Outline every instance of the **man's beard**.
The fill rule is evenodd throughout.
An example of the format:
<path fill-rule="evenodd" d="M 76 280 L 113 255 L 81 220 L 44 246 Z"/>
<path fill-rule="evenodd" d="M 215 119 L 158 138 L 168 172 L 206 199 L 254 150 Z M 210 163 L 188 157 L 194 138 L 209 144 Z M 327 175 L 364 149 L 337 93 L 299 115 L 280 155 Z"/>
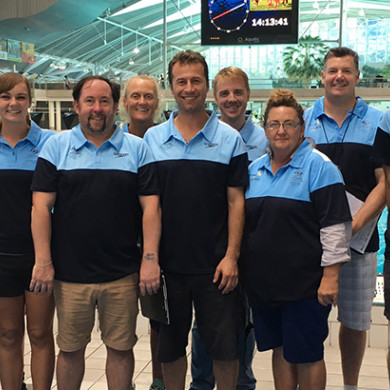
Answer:
<path fill-rule="evenodd" d="M 91 118 L 92 120 L 93 116 L 91 116 L 88 118 L 87 127 L 90 131 L 91 132 L 95 134 L 101 134 L 105 131 L 106 127 L 106 116 L 104 116 L 104 121 L 103 119 L 102 126 L 98 128 L 96 128 L 92 127 L 91 122 Z M 100 116 L 97 118 L 101 118 Z"/>

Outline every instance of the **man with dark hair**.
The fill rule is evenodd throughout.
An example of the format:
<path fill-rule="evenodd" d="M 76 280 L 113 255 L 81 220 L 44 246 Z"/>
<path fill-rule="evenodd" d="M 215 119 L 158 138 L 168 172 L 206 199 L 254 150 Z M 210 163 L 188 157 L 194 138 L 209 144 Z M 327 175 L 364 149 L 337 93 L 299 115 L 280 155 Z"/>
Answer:
<path fill-rule="evenodd" d="M 168 69 L 168 77 L 170 86 L 172 86 L 173 78 L 173 66 L 177 63 L 184 65 L 188 65 L 197 63 L 203 66 L 203 72 L 205 80 L 207 80 L 207 84 L 209 84 L 209 75 L 208 66 L 204 56 L 197 52 L 189 50 L 185 50 L 187 51 L 180 52 L 170 61 Z"/>
<path fill-rule="evenodd" d="M 125 133 L 114 125 L 114 117 L 118 107 L 119 87 L 100 75 L 81 79 L 74 89 L 74 107 L 81 123 L 70 131 L 59 133 L 42 149 L 32 184 L 33 194 L 32 231 L 37 261 L 44 266 L 44 271 L 31 283 L 50 293 L 53 288 L 53 276 L 55 270 L 54 291 L 57 308 L 59 333 L 57 339 L 60 350 L 57 363 L 57 385 L 59 390 L 76 390 L 80 388 L 84 373 L 84 355 L 94 325 L 95 311 L 97 307 L 102 340 L 107 348 L 106 375 L 109 389 L 124 390 L 131 388 L 134 365 L 133 347 L 137 339 L 135 331 L 138 308 L 138 287 L 142 294 L 157 292 L 160 275 L 157 251 L 161 227 L 157 180 L 150 151 L 143 139 Z M 142 208 L 143 248 L 141 267 L 139 250 L 137 244 L 141 226 L 139 204 Z"/>
<path fill-rule="evenodd" d="M 159 358 L 163 365 L 164 379 L 168 390 L 184 390 L 187 367 L 186 350 L 192 319 L 192 308 L 194 304 L 200 337 L 213 361 L 213 369 L 218 389 L 235 390 L 238 367 L 237 356 L 238 334 L 242 326 L 243 312 L 241 293 L 237 287 L 238 279 L 238 262 L 244 219 L 244 190 L 248 182 L 247 157 L 242 139 L 237 131 L 218 120 L 216 114 L 205 110 L 205 101 L 209 87 L 207 62 L 198 52 L 186 51 L 175 56 L 169 66 L 170 87 L 179 109 L 172 114 L 168 122 L 148 130 L 144 137 L 155 158 L 161 186 L 162 222 L 162 233 L 160 259 L 166 277 L 171 324 L 161 326 L 159 336 Z"/>
<path fill-rule="evenodd" d="M 79 102 L 80 97 L 83 88 L 86 83 L 99 80 L 104 82 L 107 83 L 111 90 L 112 99 L 115 104 L 119 104 L 120 94 L 120 86 L 116 83 L 111 81 L 105 77 L 100 75 L 95 75 L 93 76 L 87 76 L 83 78 L 75 85 L 73 89 L 72 94 L 74 101 L 75 102 Z"/>
<path fill-rule="evenodd" d="M 355 87 L 359 80 L 358 55 L 351 48 L 332 48 L 326 56 L 322 73 L 322 82 L 325 88 L 325 96 L 317 101 L 312 108 L 305 112 L 306 136 L 313 138 L 318 149 L 327 155 L 340 169 L 343 175 L 353 218 L 353 235 L 358 235 L 351 241 L 351 261 L 341 267 L 339 280 L 338 315 L 340 326 L 339 340 L 345 389 L 357 389 L 358 378 L 366 344 L 366 331 L 370 328 L 371 316 L 371 308 L 375 290 L 377 261 L 376 254 L 379 247 L 378 233 L 375 221 L 382 211 L 385 203 L 385 188 L 383 168 L 372 160 L 372 149 L 378 126 L 382 116 L 381 112 L 369 106 L 360 98 L 355 96 Z M 358 238 L 371 225 L 374 230 L 367 233 L 368 240 Z"/>
<path fill-rule="evenodd" d="M 359 70 L 359 57 L 357 53 L 353 50 L 347 47 L 334 47 L 336 48 L 331 48 L 325 56 L 324 59 L 324 68 L 329 59 L 334 58 L 352 57 L 353 62 L 356 70 Z"/>

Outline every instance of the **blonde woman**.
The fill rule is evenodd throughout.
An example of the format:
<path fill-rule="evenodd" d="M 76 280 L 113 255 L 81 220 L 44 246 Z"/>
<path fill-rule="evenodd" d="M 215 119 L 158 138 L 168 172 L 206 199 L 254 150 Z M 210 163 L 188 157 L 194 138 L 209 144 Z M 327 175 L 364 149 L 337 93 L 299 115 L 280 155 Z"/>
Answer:
<path fill-rule="evenodd" d="M 126 121 L 123 127 L 123 131 L 128 132 L 142 138 L 147 130 L 154 125 L 160 113 L 159 108 L 160 105 L 159 90 L 157 82 L 154 78 L 148 75 L 136 75 L 127 80 L 123 89 L 122 96 L 122 106 L 120 109 L 121 118 Z M 150 390 L 165 390 L 165 385 L 162 372 L 161 364 L 157 358 L 157 338 L 159 327 L 159 323 L 150 320 L 150 340 L 152 359 L 152 369 L 153 381 Z"/>

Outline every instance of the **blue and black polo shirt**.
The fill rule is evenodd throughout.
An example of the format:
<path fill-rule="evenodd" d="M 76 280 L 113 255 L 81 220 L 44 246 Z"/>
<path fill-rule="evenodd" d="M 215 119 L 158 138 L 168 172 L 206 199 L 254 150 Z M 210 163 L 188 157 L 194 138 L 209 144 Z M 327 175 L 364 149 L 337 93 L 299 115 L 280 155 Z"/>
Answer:
<path fill-rule="evenodd" d="M 338 166 L 342 173 L 345 183 L 346 190 L 359 199 L 364 202 L 369 194 L 376 185 L 375 169 L 382 166 L 373 160 L 373 146 L 378 126 L 381 120 L 383 114 L 378 110 L 367 105 L 362 99 L 358 97 L 354 109 L 349 112 L 341 127 L 339 127 L 335 120 L 326 115 L 324 108 L 324 99 L 323 97 L 315 102 L 314 106 L 305 112 L 304 117 L 306 127 L 305 136 L 311 137 L 314 141 L 318 150 L 322 151 Z M 376 228 L 366 249 L 366 252 L 376 252 L 379 248 L 379 243 L 378 232 Z"/>
<path fill-rule="evenodd" d="M 228 241 L 228 216 L 227 187 L 246 187 L 248 182 L 247 163 L 247 156 L 243 142 L 238 132 L 219 120 L 215 113 L 209 113 L 210 117 L 202 130 L 187 144 L 173 123 L 178 112 L 174 112 L 168 121 L 147 131 L 145 138 L 155 158 L 160 184 L 162 212 L 162 232 L 160 256 L 160 263 L 164 271 L 182 273 L 214 273 L 216 267 L 225 255 Z"/>
<path fill-rule="evenodd" d="M 255 307 L 273 305 L 299 300 L 316 298 L 323 272 L 321 265 L 322 247 L 320 240 L 320 229 L 333 225 L 350 221 L 351 217 L 341 174 L 337 168 L 325 155 L 313 148 L 306 139 L 294 154 L 290 163 L 279 169 L 274 176 L 269 154 L 263 156 L 253 162 L 249 168 L 249 186 L 246 192 L 246 223 L 243 246 L 243 259 L 241 272 L 251 305 Z"/>
<path fill-rule="evenodd" d="M 374 146 L 374 159 L 382 165 L 390 166 L 390 110 L 387 110 L 384 114 L 377 131 Z"/>
<path fill-rule="evenodd" d="M 390 110 L 387 110 L 384 114 L 377 131 L 374 146 L 374 159 L 382 165 L 390 166 Z M 385 257 L 386 259 L 390 258 L 390 211 L 387 220 L 387 229 L 384 236 L 385 236 L 386 247 L 385 250 Z"/>
<path fill-rule="evenodd" d="M 266 153 L 266 149 L 268 145 L 268 141 L 266 138 L 264 130 L 260 127 L 254 124 L 250 116 L 248 116 L 245 124 L 243 128 L 239 132 L 244 142 L 245 146 L 248 156 L 248 161 L 249 163 Z"/>
<path fill-rule="evenodd" d="M 106 141 L 98 148 L 86 139 L 79 125 L 69 131 L 65 131 L 51 138 L 41 152 L 33 180 L 32 190 L 42 192 L 53 192 L 57 194 L 53 213 L 52 234 L 52 254 L 57 280 L 80 283 L 101 283 L 116 280 L 139 270 L 140 255 L 137 243 L 141 227 L 138 196 L 159 194 L 152 154 L 143 139 L 125 133 L 118 127 L 110 139 Z"/>
<path fill-rule="evenodd" d="M 33 253 L 34 249 L 31 234 L 31 213 L 32 201 L 31 184 L 39 153 L 42 147 L 48 138 L 55 133 L 48 130 L 43 130 L 31 121 L 31 127 L 26 137 L 18 142 L 13 149 L 0 135 L 0 247 L 0 254 L 26 254 Z"/>

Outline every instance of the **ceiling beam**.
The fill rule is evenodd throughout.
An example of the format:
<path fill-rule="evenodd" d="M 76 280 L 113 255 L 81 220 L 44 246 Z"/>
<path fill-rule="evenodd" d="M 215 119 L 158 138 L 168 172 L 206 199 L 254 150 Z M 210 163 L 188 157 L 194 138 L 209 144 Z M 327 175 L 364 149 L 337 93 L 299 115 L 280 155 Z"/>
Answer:
<path fill-rule="evenodd" d="M 161 44 L 163 43 L 163 40 L 157 38 L 143 33 L 125 26 L 121 24 L 115 22 L 99 17 L 97 19 L 109 24 L 111 24 L 117 27 L 123 28 L 125 30 L 133 32 L 140 36 L 142 36 L 151 40 L 157 42 Z M 173 45 L 169 45 L 172 47 L 180 51 L 184 50 L 182 49 L 184 48 L 177 46 Z"/>

